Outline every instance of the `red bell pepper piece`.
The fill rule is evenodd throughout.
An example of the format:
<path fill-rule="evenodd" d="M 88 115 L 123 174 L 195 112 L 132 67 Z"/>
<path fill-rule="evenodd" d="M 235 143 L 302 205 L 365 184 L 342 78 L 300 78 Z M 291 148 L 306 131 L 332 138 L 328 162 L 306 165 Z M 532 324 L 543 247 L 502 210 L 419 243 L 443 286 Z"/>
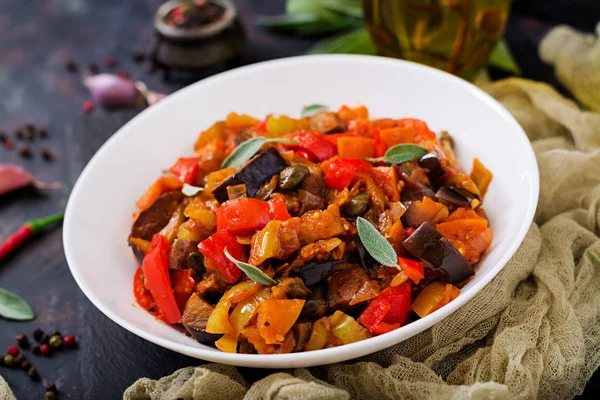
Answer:
<path fill-rule="evenodd" d="M 292 218 L 288 211 L 283 195 L 279 194 L 275 194 L 268 202 L 270 209 L 269 214 L 270 212 L 271 219 L 276 220 L 284 221 Z"/>
<path fill-rule="evenodd" d="M 293 134 L 290 139 L 297 141 L 298 145 L 284 145 L 284 148 L 295 150 L 301 149 L 307 151 L 314 156 L 320 161 L 324 161 L 336 155 L 337 153 L 337 146 L 326 139 L 324 134 L 320 132 L 310 132 L 302 130 Z"/>
<path fill-rule="evenodd" d="M 424 266 L 423 262 L 412 260 L 406 258 L 398 257 L 398 263 L 406 275 L 417 285 L 420 281 L 420 280 L 424 278 Z"/>
<path fill-rule="evenodd" d="M 331 163 L 325 177 L 325 183 L 330 189 L 341 190 L 348 187 L 356 173 L 370 173 L 372 170 L 372 166 L 366 161 L 358 159 L 337 159 Z"/>
<path fill-rule="evenodd" d="M 436 137 L 435 133 L 429 129 L 428 125 L 423 121 L 418 119 L 412 118 L 405 118 L 397 120 L 399 126 L 412 128 L 417 137 L 421 140 L 428 140 L 435 139 Z"/>
<path fill-rule="evenodd" d="M 267 124 L 266 126 L 267 120 L 265 119 L 257 124 L 255 128 L 256 131 L 260 133 L 266 133 L 267 131 Z"/>
<path fill-rule="evenodd" d="M 170 324 L 176 324 L 181 318 L 181 314 L 177 305 L 171 283 L 171 280 L 168 271 L 168 254 L 170 246 L 167 240 L 161 234 L 155 234 L 152 239 L 151 248 L 144 258 L 142 265 L 143 273 L 146 281 L 146 285 L 163 317 L 164 321 Z"/>
<path fill-rule="evenodd" d="M 293 152 L 297 155 L 311 162 L 316 163 L 318 162 L 318 160 L 313 154 L 308 151 L 303 149 L 300 149 Z"/>
<path fill-rule="evenodd" d="M 189 158 L 179 158 L 175 164 L 171 167 L 170 172 L 175 176 L 183 183 L 194 184 L 196 179 L 197 173 L 199 169 L 198 159 L 193 157 Z"/>
<path fill-rule="evenodd" d="M 371 332 L 375 334 L 382 334 L 398 328 L 405 324 L 410 310 L 412 286 L 410 280 L 401 285 L 387 288 L 378 296 L 372 300 L 358 318 L 358 322 L 364 326 Z"/>
<path fill-rule="evenodd" d="M 172 272 L 171 277 L 172 282 L 174 291 L 175 298 L 179 309 L 183 312 L 185 305 L 192 294 L 194 290 L 195 282 L 191 274 L 191 270 L 176 270 Z"/>
<path fill-rule="evenodd" d="M 287 210 L 285 203 L 282 199 L 266 201 L 250 198 L 241 198 L 224 202 L 217 211 L 217 231 L 226 231 L 234 234 L 244 232 L 251 232 L 263 228 L 269 221 L 275 219 L 284 221 L 291 217 Z"/>
<path fill-rule="evenodd" d="M 386 145 L 382 139 L 381 134 L 379 129 L 376 129 L 372 131 L 372 135 L 375 140 L 374 149 L 374 157 L 379 158 L 379 157 L 383 157 L 387 149 Z"/>
<path fill-rule="evenodd" d="M 143 272 L 141 268 L 138 268 L 134 276 L 134 294 L 136 301 L 141 307 L 147 311 L 150 311 L 155 305 L 154 300 L 152 296 L 145 286 Z"/>
<path fill-rule="evenodd" d="M 207 268 L 215 269 L 220 272 L 222 279 L 229 283 L 234 283 L 242 276 L 242 271 L 232 262 L 225 256 L 224 251 L 226 247 L 228 251 L 236 260 L 243 260 L 245 253 L 245 249 L 243 245 L 237 242 L 236 238 L 233 234 L 226 232 L 217 232 L 198 244 L 198 249 L 205 257 L 210 262 L 206 263 Z"/>

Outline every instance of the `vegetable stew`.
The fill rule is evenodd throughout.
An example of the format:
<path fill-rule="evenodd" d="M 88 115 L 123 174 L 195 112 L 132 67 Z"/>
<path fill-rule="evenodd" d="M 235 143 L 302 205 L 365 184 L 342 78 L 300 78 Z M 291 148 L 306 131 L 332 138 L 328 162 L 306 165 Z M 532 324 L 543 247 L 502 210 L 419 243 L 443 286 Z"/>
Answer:
<path fill-rule="evenodd" d="M 168 324 L 179 325 L 193 338 L 227 352 L 269 354 L 316 350 L 355 342 L 392 331 L 433 312 L 456 298 L 492 241 L 492 232 L 481 203 L 493 176 L 477 158 L 470 176 L 459 169 L 450 135 L 444 131 L 439 138 L 424 121 L 412 118 L 370 119 L 367 107 L 342 107 L 337 111 L 308 106 L 299 119 L 272 114 L 261 120 L 234 112 L 201 133 L 194 144 L 194 156 L 180 158 L 153 183 L 137 203 L 129 243 L 141 265 L 134 275 L 134 294 L 138 305 Z"/>

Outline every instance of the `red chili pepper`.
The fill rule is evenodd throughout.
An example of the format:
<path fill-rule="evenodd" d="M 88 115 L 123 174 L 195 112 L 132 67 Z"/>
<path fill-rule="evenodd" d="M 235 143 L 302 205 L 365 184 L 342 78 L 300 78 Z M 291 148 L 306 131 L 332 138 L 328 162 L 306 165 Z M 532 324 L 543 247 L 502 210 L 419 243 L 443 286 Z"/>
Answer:
<path fill-rule="evenodd" d="M 399 257 L 398 262 L 400 266 L 406 275 L 417 285 L 420 281 L 420 280 L 424 278 L 424 266 L 423 262 L 408 259 Z"/>
<path fill-rule="evenodd" d="M 295 150 L 303 150 L 308 152 L 318 159 L 320 161 L 324 161 L 336 155 L 337 153 L 337 146 L 326 139 L 324 134 L 320 132 L 309 132 L 301 130 L 293 134 L 290 138 L 298 143 L 297 145 L 283 145 L 283 148 Z"/>
<path fill-rule="evenodd" d="M 398 328 L 406 322 L 410 310 L 412 286 L 410 280 L 401 285 L 387 288 L 378 296 L 372 300 L 358 318 L 358 322 L 364 326 L 371 332 L 375 334 L 382 334 Z"/>
<path fill-rule="evenodd" d="M 207 268 L 219 271 L 223 280 L 229 283 L 234 283 L 242 276 L 242 271 L 223 254 L 226 247 L 228 251 L 236 260 L 242 260 L 245 254 L 245 247 L 237 241 L 235 236 L 227 232 L 218 232 L 201 242 L 198 246 L 199 251 L 205 256 L 205 265 Z"/>
<path fill-rule="evenodd" d="M 172 324 L 178 323 L 181 318 L 181 314 L 177 305 L 172 287 L 171 280 L 168 271 L 168 261 L 167 257 L 170 247 L 168 242 L 161 234 L 155 234 L 153 237 L 150 251 L 145 256 L 142 265 L 146 286 L 149 290 L 160 311 L 165 322 Z"/>
<path fill-rule="evenodd" d="M 179 179 L 182 183 L 186 183 L 192 185 L 195 183 L 199 166 L 197 158 L 192 157 L 190 158 L 179 158 L 175 164 L 171 167 L 170 172 Z"/>
<path fill-rule="evenodd" d="M 366 161 L 358 159 L 337 159 L 330 164 L 325 177 L 325 183 L 329 188 L 337 190 L 342 190 L 350 185 L 356 173 L 362 172 L 364 173 L 368 173 L 372 171 L 372 166 Z"/>
<path fill-rule="evenodd" d="M 271 200 L 268 202 L 261 200 L 250 198 L 241 198 L 224 202 L 217 211 L 217 232 L 226 231 L 235 234 L 243 232 L 252 232 L 263 228 L 269 221 L 274 219 L 281 220 L 288 220 L 290 216 L 283 200 Z"/>
<path fill-rule="evenodd" d="M 0 261 L 2 259 L 17 249 L 28 239 L 51 225 L 61 221 L 64 216 L 62 213 L 58 213 L 45 218 L 29 221 L 25 223 L 22 227 L 4 241 L 0 246 Z"/>

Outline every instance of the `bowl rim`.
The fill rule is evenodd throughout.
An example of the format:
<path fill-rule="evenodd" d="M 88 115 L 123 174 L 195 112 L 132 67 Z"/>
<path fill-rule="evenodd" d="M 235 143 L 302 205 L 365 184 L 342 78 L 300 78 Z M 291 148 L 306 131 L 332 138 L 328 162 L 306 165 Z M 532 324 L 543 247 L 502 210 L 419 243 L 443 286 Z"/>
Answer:
<path fill-rule="evenodd" d="M 533 148 L 524 131 L 514 117 L 495 99 L 476 86 L 458 77 L 437 69 L 408 61 L 377 56 L 355 55 L 309 55 L 283 58 L 253 64 L 233 69 L 204 79 L 181 89 L 170 95 L 154 106 L 144 110 L 129 121 L 108 139 L 96 152 L 88 162 L 74 185 L 66 206 L 63 233 L 63 243 L 66 259 L 74 279 L 87 298 L 107 317 L 125 329 L 153 343 L 179 353 L 208 361 L 239 366 L 265 368 L 291 368 L 324 365 L 361 357 L 384 349 L 407 339 L 429 328 L 456 311 L 482 290 L 502 269 L 520 246 L 533 220 L 539 196 L 539 171 Z M 77 222 L 72 220 L 70 210 L 76 207 L 75 202 L 89 172 L 101 156 L 119 143 L 126 131 L 140 120 L 176 101 L 179 96 L 190 91 L 200 90 L 203 86 L 227 79 L 232 75 L 249 74 L 259 70 L 294 64 L 327 62 L 332 60 L 350 62 L 386 64 L 414 70 L 421 70 L 426 73 L 436 75 L 441 79 L 461 86 L 491 108 L 520 132 L 520 144 L 529 155 L 525 161 L 532 173 L 526 215 L 524 220 L 510 245 L 490 271 L 467 292 L 442 308 L 423 318 L 388 333 L 357 342 L 335 347 L 307 352 L 283 354 L 250 354 L 228 353 L 213 349 L 205 349 L 164 339 L 137 327 L 108 308 L 98 296 L 88 286 L 79 268 L 75 267 L 75 249 L 70 245 L 71 227 Z"/>

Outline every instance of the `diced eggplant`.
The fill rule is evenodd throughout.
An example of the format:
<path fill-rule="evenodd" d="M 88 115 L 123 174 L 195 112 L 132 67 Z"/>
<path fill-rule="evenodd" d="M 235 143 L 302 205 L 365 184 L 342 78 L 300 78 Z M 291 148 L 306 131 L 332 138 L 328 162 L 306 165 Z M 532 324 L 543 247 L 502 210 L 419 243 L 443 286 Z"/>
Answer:
<path fill-rule="evenodd" d="M 287 298 L 291 299 L 302 298 L 306 298 L 311 292 L 304 283 L 301 278 L 297 277 L 291 278 L 286 278 L 279 282 L 276 288 L 279 293 L 284 294 Z M 272 289 L 275 290 L 275 288 Z"/>
<path fill-rule="evenodd" d="M 182 317 L 182 324 L 191 335 L 200 343 L 210 344 L 219 339 L 222 335 L 211 334 L 206 332 L 206 327 L 208 319 L 214 309 L 212 306 L 202 299 L 198 293 L 193 293 L 186 303 Z"/>
<path fill-rule="evenodd" d="M 453 284 L 461 282 L 474 274 L 473 269 L 467 260 L 446 238 L 441 235 L 433 225 L 428 222 L 423 222 L 402 244 L 411 254 L 427 263 L 433 270 L 438 278 L 444 282 Z"/>
<path fill-rule="evenodd" d="M 367 252 L 367 251 L 358 234 L 355 234 L 353 239 L 358 251 L 361 264 L 364 269 L 368 271 L 380 264 Z"/>
<path fill-rule="evenodd" d="M 430 152 L 425 155 L 419 159 L 418 164 L 423 168 L 427 169 L 427 176 L 431 182 L 435 182 L 439 178 L 444 175 L 444 171 L 439 158 L 438 154 L 435 152 Z"/>
<path fill-rule="evenodd" d="M 409 201 L 422 200 L 423 197 L 429 197 L 433 199 L 436 193 L 429 187 L 411 178 L 405 173 L 401 173 L 401 178 L 404 183 L 403 189 L 401 193 L 401 201 Z"/>
<path fill-rule="evenodd" d="M 299 274 L 302 279 L 307 287 L 315 285 L 325 280 L 332 274 L 334 262 L 309 262 L 301 267 Z"/>
<path fill-rule="evenodd" d="M 140 264 L 142 263 L 146 253 L 148 252 L 151 246 L 150 242 L 143 239 L 130 237 L 129 239 L 129 243 L 132 248 L 134 254 L 136 258 Z"/>
<path fill-rule="evenodd" d="M 193 252 L 198 250 L 197 249 L 198 242 L 188 240 L 176 239 L 173 244 L 170 251 L 169 264 L 169 269 L 188 269 L 188 255 Z"/>
<path fill-rule="evenodd" d="M 301 312 L 301 318 L 307 318 L 313 320 L 315 320 L 323 316 L 327 311 L 327 302 L 322 292 L 323 291 L 321 286 L 319 286 L 309 295 L 305 303 Z"/>
<path fill-rule="evenodd" d="M 301 322 L 294 324 L 293 329 L 294 334 L 296 338 L 296 345 L 293 351 L 303 351 L 305 345 L 308 341 L 310 337 L 312 329 L 312 322 L 309 321 L 305 322 Z"/>
<path fill-rule="evenodd" d="M 342 263 L 338 263 L 335 271 L 328 282 L 328 306 L 331 311 L 340 310 L 347 312 L 351 311 L 358 305 L 375 297 L 380 294 L 380 287 L 378 283 L 370 278 L 362 267 L 354 264 L 350 265 Z"/>
<path fill-rule="evenodd" d="M 177 210 L 183 200 L 183 194 L 179 191 L 172 191 L 163 194 L 148 208 L 140 213 L 138 217 L 135 221 L 132 227 L 130 237 L 135 238 L 139 238 L 150 241 L 153 235 L 157 233 L 167 225 L 173 215 Z"/>
<path fill-rule="evenodd" d="M 243 167 L 235 173 L 226 179 L 212 191 L 213 196 L 221 203 L 228 200 L 227 186 L 245 184 L 248 198 L 254 198 L 256 194 L 263 185 L 275 175 L 279 174 L 283 169 L 287 167 L 287 163 L 275 148 L 269 148 L 256 156 Z"/>
<path fill-rule="evenodd" d="M 187 267 L 195 271 L 199 274 L 203 274 L 206 270 L 205 266 L 204 265 L 204 259 L 202 253 L 200 253 L 197 249 L 192 252 L 189 253 L 187 257 Z"/>
<path fill-rule="evenodd" d="M 452 204 L 458 207 L 465 207 L 470 205 L 473 200 L 478 198 L 473 194 L 464 189 L 451 186 L 443 186 L 436 192 L 435 196 L 439 199 Z"/>
<path fill-rule="evenodd" d="M 311 130 L 321 132 L 328 134 L 343 132 L 347 131 L 347 126 L 345 121 L 335 112 L 320 112 L 313 115 L 309 118 L 309 125 Z"/>
<path fill-rule="evenodd" d="M 239 342 L 238 349 L 237 349 L 239 354 L 256 354 L 256 351 L 253 345 L 245 340 L 240 340 Z"/>

